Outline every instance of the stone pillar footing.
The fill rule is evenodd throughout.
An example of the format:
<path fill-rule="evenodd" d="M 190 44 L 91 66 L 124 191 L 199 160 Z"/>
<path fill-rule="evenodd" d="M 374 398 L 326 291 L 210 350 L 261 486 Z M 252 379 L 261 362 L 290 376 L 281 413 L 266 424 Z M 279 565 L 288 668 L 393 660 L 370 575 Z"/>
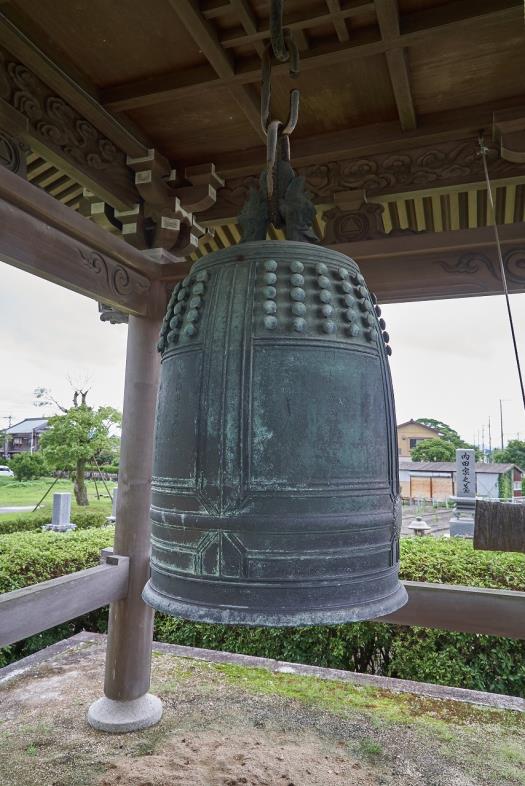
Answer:
<path fill-rule="evenodd" d="M 149 692 L 136 699 L 127 701 L 113 700 L 104 696 L 93 703 L 88 710 L 87 719 L 89 724 L 95 729 L 111 733 L 123 733 L 141 730 L 153 726 L 161 720 L 163 710 L 161 700 Z"/>

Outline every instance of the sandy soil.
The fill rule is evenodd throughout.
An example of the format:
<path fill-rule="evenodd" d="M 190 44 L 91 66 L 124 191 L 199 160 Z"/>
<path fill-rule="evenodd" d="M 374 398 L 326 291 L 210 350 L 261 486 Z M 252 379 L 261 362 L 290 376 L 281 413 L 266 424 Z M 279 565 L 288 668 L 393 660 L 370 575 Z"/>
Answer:
<path fill-rule="evenodd" d="M 486 710 L 455 702 L 433 700 L 288 674 L 272 674 L 263 670 L 224 666 L 156 653 L 153 659 L 153 691 L 162 697 L 165 711 L 162 723 L 143 732 L 111 736 L 92 730 L 84 720 L 88 705 L 102 693 L 104 652 L 103 641 L 80 644 L 0 683 L 0 786 L 343 786 L 525 786 L 525 716 L 518 712 Z"/>
<path fill-rule="evenodd" d="M 232 734 L 202 733 L 188 735 L 165 742 L 160 753 L 133 760 L 122 758 L 112 763 L 112 770 L 100 779 L 100 786 L 168 786 L 179 784 L 186 786 L 275 786 L 340 786 L 349 782 L 358 786 L 372 786 L 378 783 L 377 779 L 367 767 L 327 745 L 320 745 L 318 741 L 298 736 L 253 733 L 247 734 Z"/>

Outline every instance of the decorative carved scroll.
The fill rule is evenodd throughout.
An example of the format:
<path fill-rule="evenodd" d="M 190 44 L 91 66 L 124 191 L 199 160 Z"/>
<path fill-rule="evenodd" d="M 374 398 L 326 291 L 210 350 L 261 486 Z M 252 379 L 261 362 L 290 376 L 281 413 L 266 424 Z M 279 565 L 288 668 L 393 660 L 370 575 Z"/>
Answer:
<path fill-rule="evenodd" d="M 504 254 L 504 263 L 508 281 L 518 284 L 523 284 L 525 281 L 525 248 L 515 249 L 505 252 Z"/>
<path fill-rule="evenodd" d="M 120 297 L 132 294 L 144 295 L 150 290 L 150 281 L 144 276 L 120 265 L 96 251 L 85 251 L 79 248 L 79 258 L 81 266 L 91 274 L 97 278 L 98 282 L 110 297 Z"/>
<path fill-rule="evenodd" d="M 11 137 L 0 129 L 0 165 L 15 173 L 25 177 L 26 168 L 25 163 L 25 157 L 20 145 Z"/>
<path fill-rule="evenodd" d="M 446 272 L 453 275 L 478 275 L 484 267 L 494 279 L 501 281 L 499 265 L 480 252 L 474 251 L 461 254 L 456 261 L 437 260 L 433 263 L 438 265 Z M 523 286 L 525 282 L 525 248 L 516 248 L 503 253 L 503 259 L 508 282 Z"/>
<path fill-rule="evenodd" d="M 125 154 L 80 115 L 66 102 L 58 96 L 24 65 L 16 60 L 5 50 L 0 48 L 0 97 L 29 121 L 26 137 L 35 147 L 40 143 L 43 150 L 53 153 L 79 172 L 91 177 L 94 182 L 106 185 L 105 194 L 108 201 L 113 201 L 115 206 L 124 207 L 126 203 L 133 201 L 133 189 L 129 171 L 126 165 Z"/>
<path fill-rule="evenodd" d="M 397 153 L 376 154 L 365 158 L 356 158 L 294 168 L 300 176 L 305 178 L 306 186 L 317 204 L 333 202 L 335 194 L 341 191 L 362 191 L 369 198 L 382 194 L 482 181 L 484 177 L 478 142 L 474 139 L 444 142 L 437 145 L 421 147 Z M 238 214 L 249 193 L 250 189 L 257 186 L 257 177 L 251 175 L 247 177 L 231 178 L 221 191 L 219 203 L 203 217 L 205 221 L 219 220 L 221 215 L 232 217 Z M 516 164 L 499 158 L 497 143 L 487 142 L 490 158 L 491 178 L 496 179 L 514 176 L 519 172 Z M 525 164 L 522 169 L 525 176 Z"/>
<path fill-rule="evenodd" d="M 435 264 L 439 265 L 445 272 L 452 274 L 478 274 L 483 266 L 494 277 L 498 277 L 493 262 L 486 256 L 478 252 L 468 252 L 460 255 L 457 260 L 452 262 L 447 260 L 436 260 Z"/>

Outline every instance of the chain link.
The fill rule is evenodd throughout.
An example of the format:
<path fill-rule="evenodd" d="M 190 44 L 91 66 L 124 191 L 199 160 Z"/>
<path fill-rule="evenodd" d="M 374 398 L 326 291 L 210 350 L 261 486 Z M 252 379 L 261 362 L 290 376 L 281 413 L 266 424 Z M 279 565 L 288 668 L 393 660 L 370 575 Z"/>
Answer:
<path fill-rule="evenodd" d="M 283 27 L 283 18 L 284 0 L 271 0 L 270 24 L 271 42 L 265 48 L 262 60 L 261 91 L 261 126 L 267 137 L 267 184 L 268 198 L 272 199 L 274 184 L 274 172 L 276 165 L 277 151 L 280 146 L 282 157 L 288 156 L 285 160 L 289 160 L 289 136 L 295 129 L 298 119 L 300 92 L 297 88 L 290 91 L 289 116 L 285 122 L 272 118 L 271 109 L 271 88 L 272 50 L 276 59 L 281 62 L 290 62 L 289 72 L 290 78 L 297 78 L 299 74 L 299 52 L 289 29 Z M 279 141 L 286 136 L 286 141 L 279 145 Z"/>

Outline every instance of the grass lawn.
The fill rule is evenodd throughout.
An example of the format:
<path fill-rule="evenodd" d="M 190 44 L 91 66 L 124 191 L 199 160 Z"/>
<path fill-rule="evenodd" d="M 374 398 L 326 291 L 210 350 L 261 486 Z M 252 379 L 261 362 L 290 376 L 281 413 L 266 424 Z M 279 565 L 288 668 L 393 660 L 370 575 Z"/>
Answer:
<path fill-rule="evenodd" d="M 9 478 L 0 478 L 0 507 L 8 507 L 36 505 L 53 482 L 54 478 L 44 478 L 37 480 L 19 482 Z M 82 509 L 106 513 L 108 516 L 111 512 L 111 503 L 103 484 L 97 482 L 99 493 L 101 497 L 97 499 L 95 483 L 87 480 L 89 507 Z M 52 512 L 52 496 L 54 492 L 73 492 L 73 484 L 71 480 L 65 479 L 59 479 L 44 501 L 36 513 Z M 18 514 L 12 512 L 5 514 L 0 514 L 0 518 L 12 518 Z M 107 483 L 110 492 L 116 486 L 115 482 L 111 481 Z M 73 494 L 72 499 L 72 508 L 77 509 L 77 505 Z M 23 512 L 24 518 L 29 512 Z"/>

